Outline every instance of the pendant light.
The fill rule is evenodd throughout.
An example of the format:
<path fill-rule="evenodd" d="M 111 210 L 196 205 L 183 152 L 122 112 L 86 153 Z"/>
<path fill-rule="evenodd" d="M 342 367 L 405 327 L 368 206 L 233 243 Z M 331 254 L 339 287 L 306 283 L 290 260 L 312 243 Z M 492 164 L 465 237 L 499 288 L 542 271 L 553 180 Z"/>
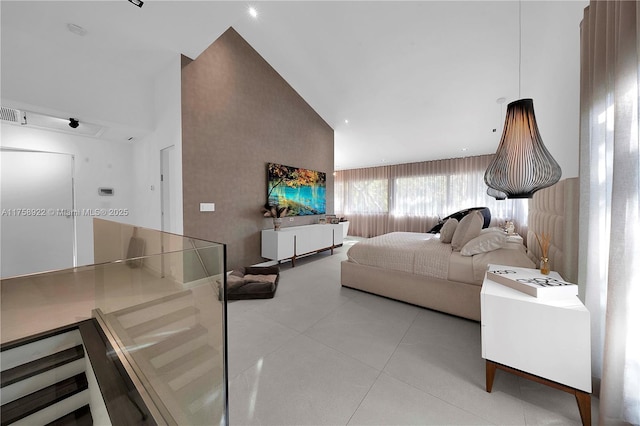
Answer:
<path fill-rule="evenodd" d="M 490 187 L 488 187 L 486 193 L 497 200 L 504 200 L 507 198 L 507 194 L 503 192 Z"/>
<path fill-rule="evenodd" d="M 488 195 L 494 198 L 499 201 L 507 199 L 507 195 L 503 192 L 493 188 L 488 187 L 486 193 Z M 500 108 L 498 116 L 498 122 L 502 119 L 503 115 L 503 111 L 502 106 L 506 100 L 504 97 L 501 97 L 496 100 L 496 103 L 500 105 Z M 496 130 L 494 127 L 493 131 L 495 132 Z"/>
<path fill-rule="evenodd" d="M 501 199 L 502 193 L 508 198 L 531 198 L 535 192 L 558 182 L 561 176 L 561 168 L 545 147 L 539 132 L 535 117 L 532 99 L 520 99 L 508 104 L 503 132 L 499 145 L 494 158 L 487 169 L 484 176 L 485 182 L 489 188 L 495 190 L 487 193 L 497 199 Z M 519 2 L 519 97 L 521 81 L 521 52 L 522 48 L 521 35 L 521 2 Z"/>

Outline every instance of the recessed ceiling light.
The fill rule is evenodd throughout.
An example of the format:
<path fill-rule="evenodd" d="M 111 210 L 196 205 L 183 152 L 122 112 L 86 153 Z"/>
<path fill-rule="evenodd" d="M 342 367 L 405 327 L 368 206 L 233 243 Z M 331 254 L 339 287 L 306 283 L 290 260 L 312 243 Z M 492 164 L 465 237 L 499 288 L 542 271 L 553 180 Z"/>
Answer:
<path fill-rule="evenodd" d="M 258 14 L 257 10 L 253 7 L 249 7 L 248 13 L 254 18 L 257 18 Z"/>
<path fill-rule="evenodd" d="M 67 26 L 68 30 L 73 33 L 77 35 L 82 36 L 86 35 L 87 31 L 86 29 L 78 25 L 72 23 L 68 23 Z"/>
<path fill-rule="evenodd" d="M 345 119 L 344 122 L 345 124 L 349 124 L 349 120 L 347 119 Z"/>

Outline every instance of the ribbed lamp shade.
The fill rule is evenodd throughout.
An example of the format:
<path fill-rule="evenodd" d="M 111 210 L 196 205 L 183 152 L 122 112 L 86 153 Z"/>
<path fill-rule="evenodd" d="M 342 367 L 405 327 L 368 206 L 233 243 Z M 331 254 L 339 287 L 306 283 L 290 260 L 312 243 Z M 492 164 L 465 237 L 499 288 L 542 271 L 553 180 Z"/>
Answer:
<path fill-rule="evenodd" d="M 497 200 L 505 200 L 508 196 L 503 192 L 490 187 L 488 187 L 486 193 Z"/>
<path fill-rule="evenodd" d="M 532 99 L 521 99 L 508 104 L 503 133 L 495 157 L 487 169 L 484 178 L 487 186 L 503 193 L 509 198 L 531 198 L 535 192 L 558 182 L 562 174 L 561 169 L 544 145 L 536 123 Z"/>

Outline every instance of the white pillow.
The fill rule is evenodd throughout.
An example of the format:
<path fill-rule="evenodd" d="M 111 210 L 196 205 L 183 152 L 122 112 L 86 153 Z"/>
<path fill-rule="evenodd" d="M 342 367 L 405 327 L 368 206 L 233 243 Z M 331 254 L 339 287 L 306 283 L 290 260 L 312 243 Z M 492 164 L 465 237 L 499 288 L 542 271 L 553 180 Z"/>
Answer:
<path fill-rule="evenodd" d="M 442 243 L 451 243 L 453 237 L 456 229 L 458 225 L 458 220 L 454 218 L 450 218 L 445 222 L 440 231 L 440 239 Z"/>
<path fill-rule="evenodd" d="M 476 254 L 490 252 L 504 247 L 507 242 L 507 238 L 505 232 L 485 232 L 487 233 L 482 233 L 465 244 L 459 253 L 463 256 L 471 256 Z"/>
<path fill-rule="evenodd" d="M 459 223 L 456 229 L 453 237 L 451 243 L 453 251 L 460 251 L 465 244 L 480 234 L 484 221 L 484 216 L 478 211 L 474 211 L 474 212 L 467 214 Z"/>

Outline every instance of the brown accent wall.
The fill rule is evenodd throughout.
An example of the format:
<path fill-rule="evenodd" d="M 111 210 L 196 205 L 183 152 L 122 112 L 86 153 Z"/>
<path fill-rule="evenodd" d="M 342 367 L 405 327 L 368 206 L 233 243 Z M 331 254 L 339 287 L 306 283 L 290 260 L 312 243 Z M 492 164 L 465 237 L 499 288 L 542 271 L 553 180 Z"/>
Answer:
<path fill-rule="evenodd" d="M 230 28 L 194 61 L 183 60 L 182 77 L 182 135 L 184 235 L 227 244 L 227 269 L 262 262 L 260 230 L 273 226 L 271 221 L 261 216 L 260 209 L 267 199 L 266 164 L 272 162 L 327 172 L 327 212 L 332 214 L 334 207 L 333 197 L 334 131 L 296 92 L 234 29 Z M 286 220 L 283 226 L 293 226 L 317 222 L 317 216 L 295 217 L 293 223 Z M 200 202 L 215 202 L 215 213 L 198 212 Z"/>

